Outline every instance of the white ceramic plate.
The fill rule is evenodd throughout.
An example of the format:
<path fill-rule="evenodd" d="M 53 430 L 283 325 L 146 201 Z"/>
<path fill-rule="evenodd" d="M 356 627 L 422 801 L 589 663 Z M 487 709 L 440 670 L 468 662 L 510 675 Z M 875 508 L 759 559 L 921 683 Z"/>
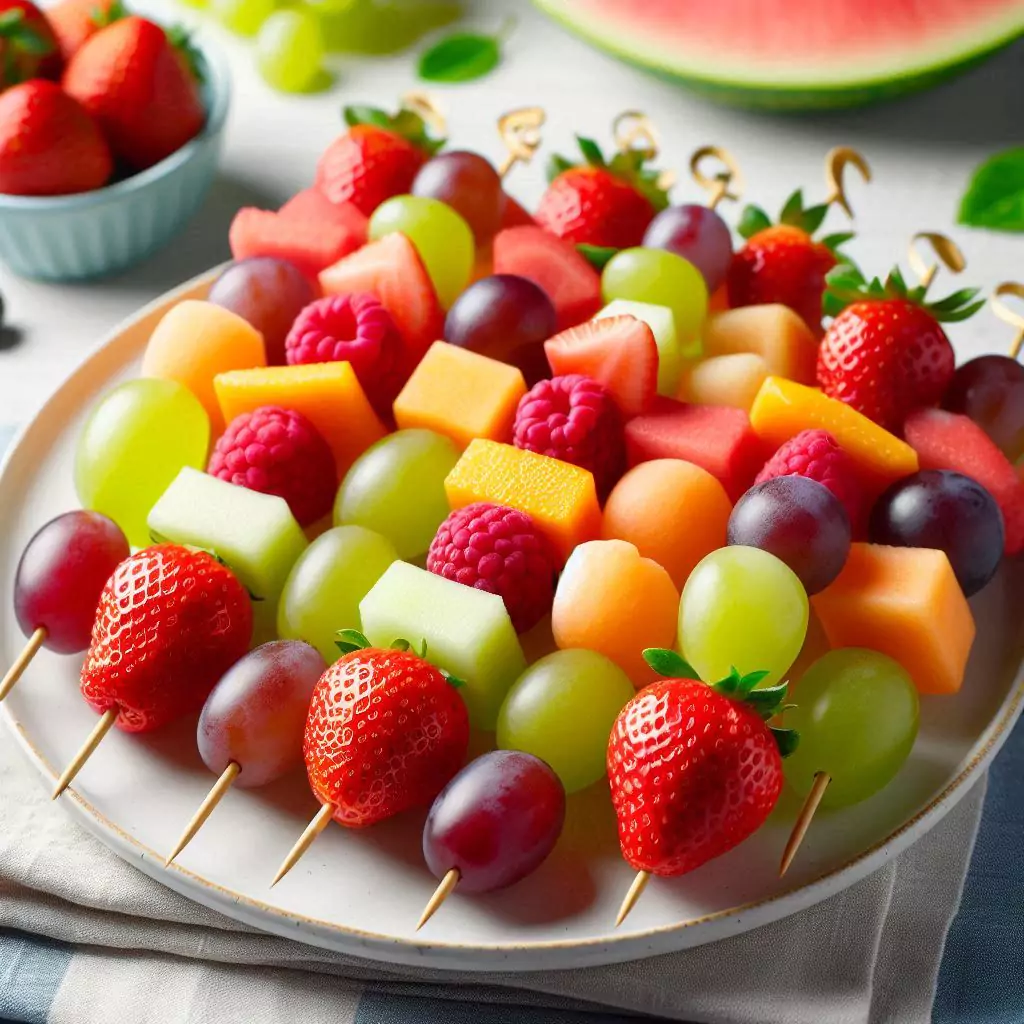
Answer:
<path fill-rule="evenodd" d="M 619 857 L 609 800 L 599 787 L 571 799 L 567 827 L 558 848 L 538 872 L 509 890 L 483 898 L 454 895 L 420 934 L 415 933 L 417 917 L 436 884 L 421 862 L 420 841 L 423 814 L 411 813 L 360 834 L 329 826 L 295 870 L 272 891 L 268 885 L 284 855 L 317 808 L 301 773 L 264 791 L 232 791 L 172 869 L 163 868 L 163 859 L 213 780 L 197 756 L 192 721 L 147 738 L 111 732 L 61 801 L 93 834 L 140 869 L 185 895 L 238 920 L 287 937 L 365 957 L 440 968 L 514 970 L 575 967 L 629 960 L 713 941 L 797 912 L 856 882 L 922 836 L 962 797 L 1000 747 L 1021 710 L 1024 685 L 1019 617 L 1024 569 L 1009 565 L 973 603 L 980 630 L 965 685 L 959 696 L 924 699 L 921 733 L 907 765 L 888 789 L 855 808 L 819 817 L 786 880 L 777 879 L 777 864 L 797 806 L 787 795 L 765 827 L 730 854 L 679 880 L 655 880 L 623 928 L 613 929 L 614 915 L 633 874 Z M 212 275 L 204 276 L 142 311 L 110 336 L 66 382 L 13 446 L 0 473 L 0 589 L 8 602 L 19 554 L 31 534 L 47 519 L 77 505 L 71 476 L 75 437 L 90 406 L 112 384 L 135 374 L 147 336 L 162 312 L 177 299 L 202 296 Z M 48 788 L 96 721 L 76 687 L 80 660 L 41 653 L 3 706 L 3 716 Z M 9 612 L 1 618 L 0 654 L 7 665 L 25 642 Z"/>

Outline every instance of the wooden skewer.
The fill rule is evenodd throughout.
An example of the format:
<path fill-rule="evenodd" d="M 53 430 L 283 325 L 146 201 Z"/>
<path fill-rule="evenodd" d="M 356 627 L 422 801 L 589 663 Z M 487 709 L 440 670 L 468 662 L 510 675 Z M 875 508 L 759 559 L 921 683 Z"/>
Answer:
<path fill-rule="evenodd" d="M 832 776 L 825 772 L 817 772 L 811 789 L 797 818 L 781 859 L 779 870 L 779 878 L 783 877 L 786 873 L 797 853 L 829 784 Z"/>
<path fill-rule="evenodd" d="M 172 851 L 165 860 L 165 867 L 169 867 L 174 860 L 191 841 L 229 790 L 242 768 L 237 762 L 231 761 L 213 786 L 189 822 Z"/>
<path fill-rule="evenodd" d="M 515 109 L 501 116 L 498 121 L 498 132 L 508 151 L 498 170 L 499 177 L 504 180 L 517 163 L 530 163 L 541 144 L 541 129 L 546 120 L 545 110 L 538 106 Z"/>
<path fill-rule="evenodd" d="M 912 238 L 908 248 L 908 262 L 919 279 L 920 286 L 926 289 L 931 285 L 940 267 L 944 266 L 953 273 L 960 273 L 965 269 L 966 261 L 962 252 L 952 240 L 943 234 L 934 232 L 918 232 Z M 920 241 L 926 241 L 940 262 L 927 264 L 918 251 L 916 245 Z"/>
<path fill-rule="evenodd" d="M 715 146 L 705 146 L 696 150 L 691 156 L 690 165 L 691 174 L 695 181 L 710 194 L 707 205 L 712 211 L 725 199 L 738 201 L 744 188 L 742 172 L 734 156 L 726 148 Z M 705 173 L 701 166 L 709 158 L 714 158 L 724 166 L 724 170 L 712 175 Z"/>
<path fill-rule="evenodd" d="M 327 803 L 322 805 L 320 809 L 310 822 L 284 860 L 270 885 L 272 889 L 295 865 L 308 849 L 317 836 L 325 829 L 332 819 L 335 807 L 331 804 Z"/>
<path fill-rule="evenodd" d="M 443 877 L 427 904 L 416 927 L 417 932 L 427 923 L 457 886 L 461 876 L 457 868 L 452 868 Z"/>
<path fill-rule="evenodd" d="M 72 782 L 109 730 L 113 727 L 119 712 L 117 708 L 112 708 L 103 714 L 77 753 L 73 758 L 59 778 L 52 794 L 52 799 L 57 799 Z"/>
<path fill-rule="evenodd" d="M 851 147 L 839 146 L 832 149 L 826 154 L 825 163 L 827 185 L 829 189 L 826 205 L 837 205 L 852 219 L 854 215 L 845 192 L 844 176 L 847 166 L 852 165 L 857 168 L 865 182 L 871 183 L 872 175 L 870 167 L 863 155 Z"/>
<path fill-rule="evenodd" d="M 649 872 L 642 870 L 638 872 L 624 898 L 617 915 L 615 926 L 619 927 L 629 914 L 644 891 L 652 876 Z"/>
<path fill-rule="evenodd" d="M 46 639 L 48 631 L 43 627 L 39 627 L 34 631 L 21 652 L 5 675 L 0 683 L 0 702 L 3 701 L 16 684 Z"/>
<path fill-rule="evenodd" d="M 1024 347 L 1024 315 L 1017 312 L 1000 299 L 1004 296 L 1013 296 L 1024 301 L 1024 284 L 1013 282 L 1004 282 L 996 288 L 991 300 L 992 307 L 997 317 L 1016 329 L 1016 334 L 1009 351 L 1010 358 L 1017 359 Z"/>

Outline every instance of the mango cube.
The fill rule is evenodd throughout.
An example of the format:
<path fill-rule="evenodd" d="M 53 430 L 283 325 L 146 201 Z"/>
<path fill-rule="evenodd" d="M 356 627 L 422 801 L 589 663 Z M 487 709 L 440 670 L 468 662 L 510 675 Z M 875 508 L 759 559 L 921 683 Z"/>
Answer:
<path fill-rule="evenodd" d="M 477 439 L 471 443 L 444 482 L 452 510 L 480 501 L 511 507 L 530 515 L 547 536 L 562 564 L 577 545 L 600 536 L 601 514 L 593 477 L 589 471 L 549 457 L 488 440 Z"/>
<path fill-rule="evenodd" d="M 405 562 L 394 562 L 360 602 L 359 611 L 364 633 L 374 646 L 390 646 L 396 638 L 408 639 L 415 650 L 426 640 L 428 660 L 462 680 L 460 692 L 466 703 L 472 725 L 480 730 L 494 730 L 499 709 L 509 688 L 526 667 L 526 659 L 501 597 L 451 581 Z"/>
<path fill-rule="evenodd" d="M 861 647 L 885 653 L 905 667 L 921 694 L 947 694 L 959 691 L 976 629 L 972 614 L 944 551 L 854 543 L 843 571 L 831 585 L 810 599 L 832 648 Z"/>
<path fill-rule="evenodd" d="M 363 450 L 385 435 L 385 429 L 371 406 L 349 362 L 326 363 L 239 370 L 218 375 L 213 382 L 224 420 L 229 422 L 239 415 L 263 406 L 279 406 L 297 411 L 306 417 L 323 436 L 332 449 L 340 479 Z"/>
<path fill-rule="evenodd" d="M 475 438 L 485 438 L 497 441 L 510 441 L 517 407 L 527 388 L 519 368 L 439 340 L 432 345 L 403 388 L 394 403 L 394 417 L 399 428 L 426 428 L 449 437 L 459 448 L 465 448 Z"/>
<path fill-rule="evenodd" d="M 701 351 L 700 339 L 696 339 L 683 350 L 676 330 L 674 315 L 669 307 L 651 303 L 620 299 L 615 299 L 598 312 L 593 319 L 600 319 L 626 315 L 630 315 L 646 323 L 653 333 L 658 351 L 657 393 L 672 398 L 676 392 L 685 360 L 698 357 Z"/>

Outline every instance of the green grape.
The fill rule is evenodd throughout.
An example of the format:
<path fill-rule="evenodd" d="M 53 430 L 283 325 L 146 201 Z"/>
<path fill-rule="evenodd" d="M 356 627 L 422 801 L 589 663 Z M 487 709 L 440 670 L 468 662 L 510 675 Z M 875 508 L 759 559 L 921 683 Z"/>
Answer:
<path fill-rule="evenodd" d="M 427 197 L 404 195 L 387 200 L 376 209 L 369 221 L 369 238 L 377 239 L 394 232 L 405 234 L 416 248 L 432 281 L 440 303 L 447 310 L 469 284 L 475 258 L 474 236 L 465 219 L 442 201 Z"/>
<path fill-rule="evenodd" d="M 568 793 L 583 789 L 605 776 L 608 741 L 612 727 L 620 711 L 635 694 L 634 687 L 622 669 L 599 653 L 584 649 L 567 649 L 544 656 L 525 671 L 512 686 L 499 712 L 497 728 L 498 748 L 521 750 L 541 758 L 556 772 Z"/>
<path fill-rule="evenodd" d="M 411 560 L 425 554 L 438 528 L 450 511 L 443 481 L 459 459 L 459 451 L 449 439 L 430 430 L 411 429 L 397 431 L 376 442 L 353 463 L 341 484 L 334 507 L 334 525 L 360 525 L 380 533 L 392 543 L 402 559 Z"/>
<path fill-rule="evenodd" d="M 359 603 L 398 556 L 394 546 L 380 534 L 360 526 L 342 526 L 326 531 L 310 545 L 294 565 L 285 585 L 278 608 L 277 633 L 282 639 L 301 639 L 316 647 L 329 664 L 341 655 L 335 643 L 338 630 L 348 628 L 360 629 Z"/>
<path fill-rule="evenodd" d="M 290 9 L 277 11 L 269 16 L 259 30 L 256 42 L 256 61 L 258 69 L 269 85 L 282 91 L 293 93 L 311 91 L 322 77 L 322 64 L 324 49 L 318 18 L 303 10 Z"/>
<path fill-rule="evenodd" d="M 841 807 L 864 800 L 889 783 L 908 757 L 916 737 L 919 723 L 919 697 L 911 679 L 899 663 L 878 652 L 857 648 L 846 648 L 830 651 L 811 665 L 790 695 L 797 706 L 784 713 L 785 726 L 801 733 L 797 750 L 784 761 L 784 774 L 791 787 L 803 796 L 810 792 L 816 772 L 827 772 L 832 778 L 822 801 L 824 806 Z"/>
<path fill-rule="evenodd" d="M 211 10 L 215 17 L 230 30 L 242 36 L 255 36 L 265 22 L 273 13 L 276 7 L 274 0 L 211 0 Z"/>
<path fill-rule="evenodd" d="M 151 543 L 147 520 L 150 511 L 184 466 L 204 469 L 210 437 L 209 419 L 199 400 L 178 381 L 150 378 L 128 381 L 107 394 L 92 412 L 78 439 L 75 464 L 75 485 L 83 507 L 103 513 L 119 524 L 132 545 L 140 547 Z"/>
<path fill-rule="evenodd" d="M 683 358 L 700 355 L 700 339 L 708 309 L 708 291 L 703 275 L 695 266 L 682 257 L 666 250 L 636 247 L 619 251 L 606 265 L 602 274 L 602 297 L 607 304 L 617 299 L 645 302 L 668 307 L 673 311 L 676 332 Z"/>
<path fill-rule="evenodd" d="M 398 0 L 392 3 L 385 0 L 315 0 L 311 5 L 320 17 L 326 45 L 329 51 L 373 55 L 393 54 L 407 48 L 429 32 L 459 19 L 464 12 L 460 3 L 441 0 Z"/>
<path fill-rule="evenodd" d="M 704 680 L 711 683 L 728 675 L 734 666 L 743 674 L 763 670 L 769 673 L 761 686 L 777 684 L 798 656 L 806 635 L 809 613 L 808 597 L 796 574 L 776 556 L 755 547 L 732 546 L 711 552 L 695 568 L 684 586 L 679 609 L 679 635 L 682 654 Z"/>

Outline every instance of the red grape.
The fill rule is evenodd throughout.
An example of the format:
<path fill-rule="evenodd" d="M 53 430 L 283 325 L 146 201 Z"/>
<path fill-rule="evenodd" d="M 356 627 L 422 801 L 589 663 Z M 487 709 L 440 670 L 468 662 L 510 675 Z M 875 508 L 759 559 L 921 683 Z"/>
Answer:
<path fill-rule="evenodd" d="M 548 764 L 533 755 L 518 751 L 497 750 L 472 761 L 456 775 L 435 800 L 423 831 L 423 854 L 430 870 L 439 880 L 453 867 L 460 872 L 459 890 L 469 892 L 485 892 L 511 885 L 536 869 L 552 850 L 562 830 L 565 813 L 565 789 Z"/>
<path fill-rule="evenodd" d="M 211 287 L 207 300 L 235 312 L 263 334 L 268 365 L 285 365 L 285 339 L 294 321 L 302 309 L 320 296 L 319 288 L 291 263 L 276 258 L 260 256 L 242 260 L 229 265 Z"/>
<path fill-rule="evenodd" d="M 505 202 L 501 179 L 492 164 L 479 154 L 456 150 L 442 153 L 425 163 L 416 176 L 411 189 L 412 195 L 433 198 L 443 201 L 462 216 L 472 229 L 477 245 L 483 245 L 490 241 L 500 228 Z"/>
<path fill-rule="evenodd" d="M 101 591 L 118 564 L 129 556 L 130 548 L 124 533 L 111 519 L 94 511 L 73 511 L 57 517 L 46 524 L 29 541 L 21 557 L 15 579 L 14 601 L 17 620 L 23 632 L 28 636 L 40 627 L 46 630 L 45 646 L 56 652 L 66 654 L 81 652 L 88 647 Z"/>
<path fill-rule="evenodd" d="M 704 205 L 670 206 L 658 213 L 647 228 L 642 243 L 644 247 L 663 249 L 681 256 L 698 268 L 704 277 L 709 293 L 713 293 L 724 281 L 733 255 L 731 232 L 725 222 L 716 212 Z"/>
<path fill-rule="evenodd" d="M 957 369 L 942 403 L 947 410 L 966 415 L 980 426 L 1011 461 L 1017 461 L 1024 452 L 1024 366 L 1009 357 L 992 354 L 970 360 Z"/>
<path fill-rule="evenodd" d="M 986 488 L 970 477 L 953 471 L 929 470 L 913 474 L 891 485 L 879 498 L 872 511 L 869 526 L 869 537 L 872 542 L 886 545 L 931 548 L 945 552 L 964 593 L 968 597 L 983 588 L 996 572 L 1004 549 L 1004 523 L 998 504 Z"/>

